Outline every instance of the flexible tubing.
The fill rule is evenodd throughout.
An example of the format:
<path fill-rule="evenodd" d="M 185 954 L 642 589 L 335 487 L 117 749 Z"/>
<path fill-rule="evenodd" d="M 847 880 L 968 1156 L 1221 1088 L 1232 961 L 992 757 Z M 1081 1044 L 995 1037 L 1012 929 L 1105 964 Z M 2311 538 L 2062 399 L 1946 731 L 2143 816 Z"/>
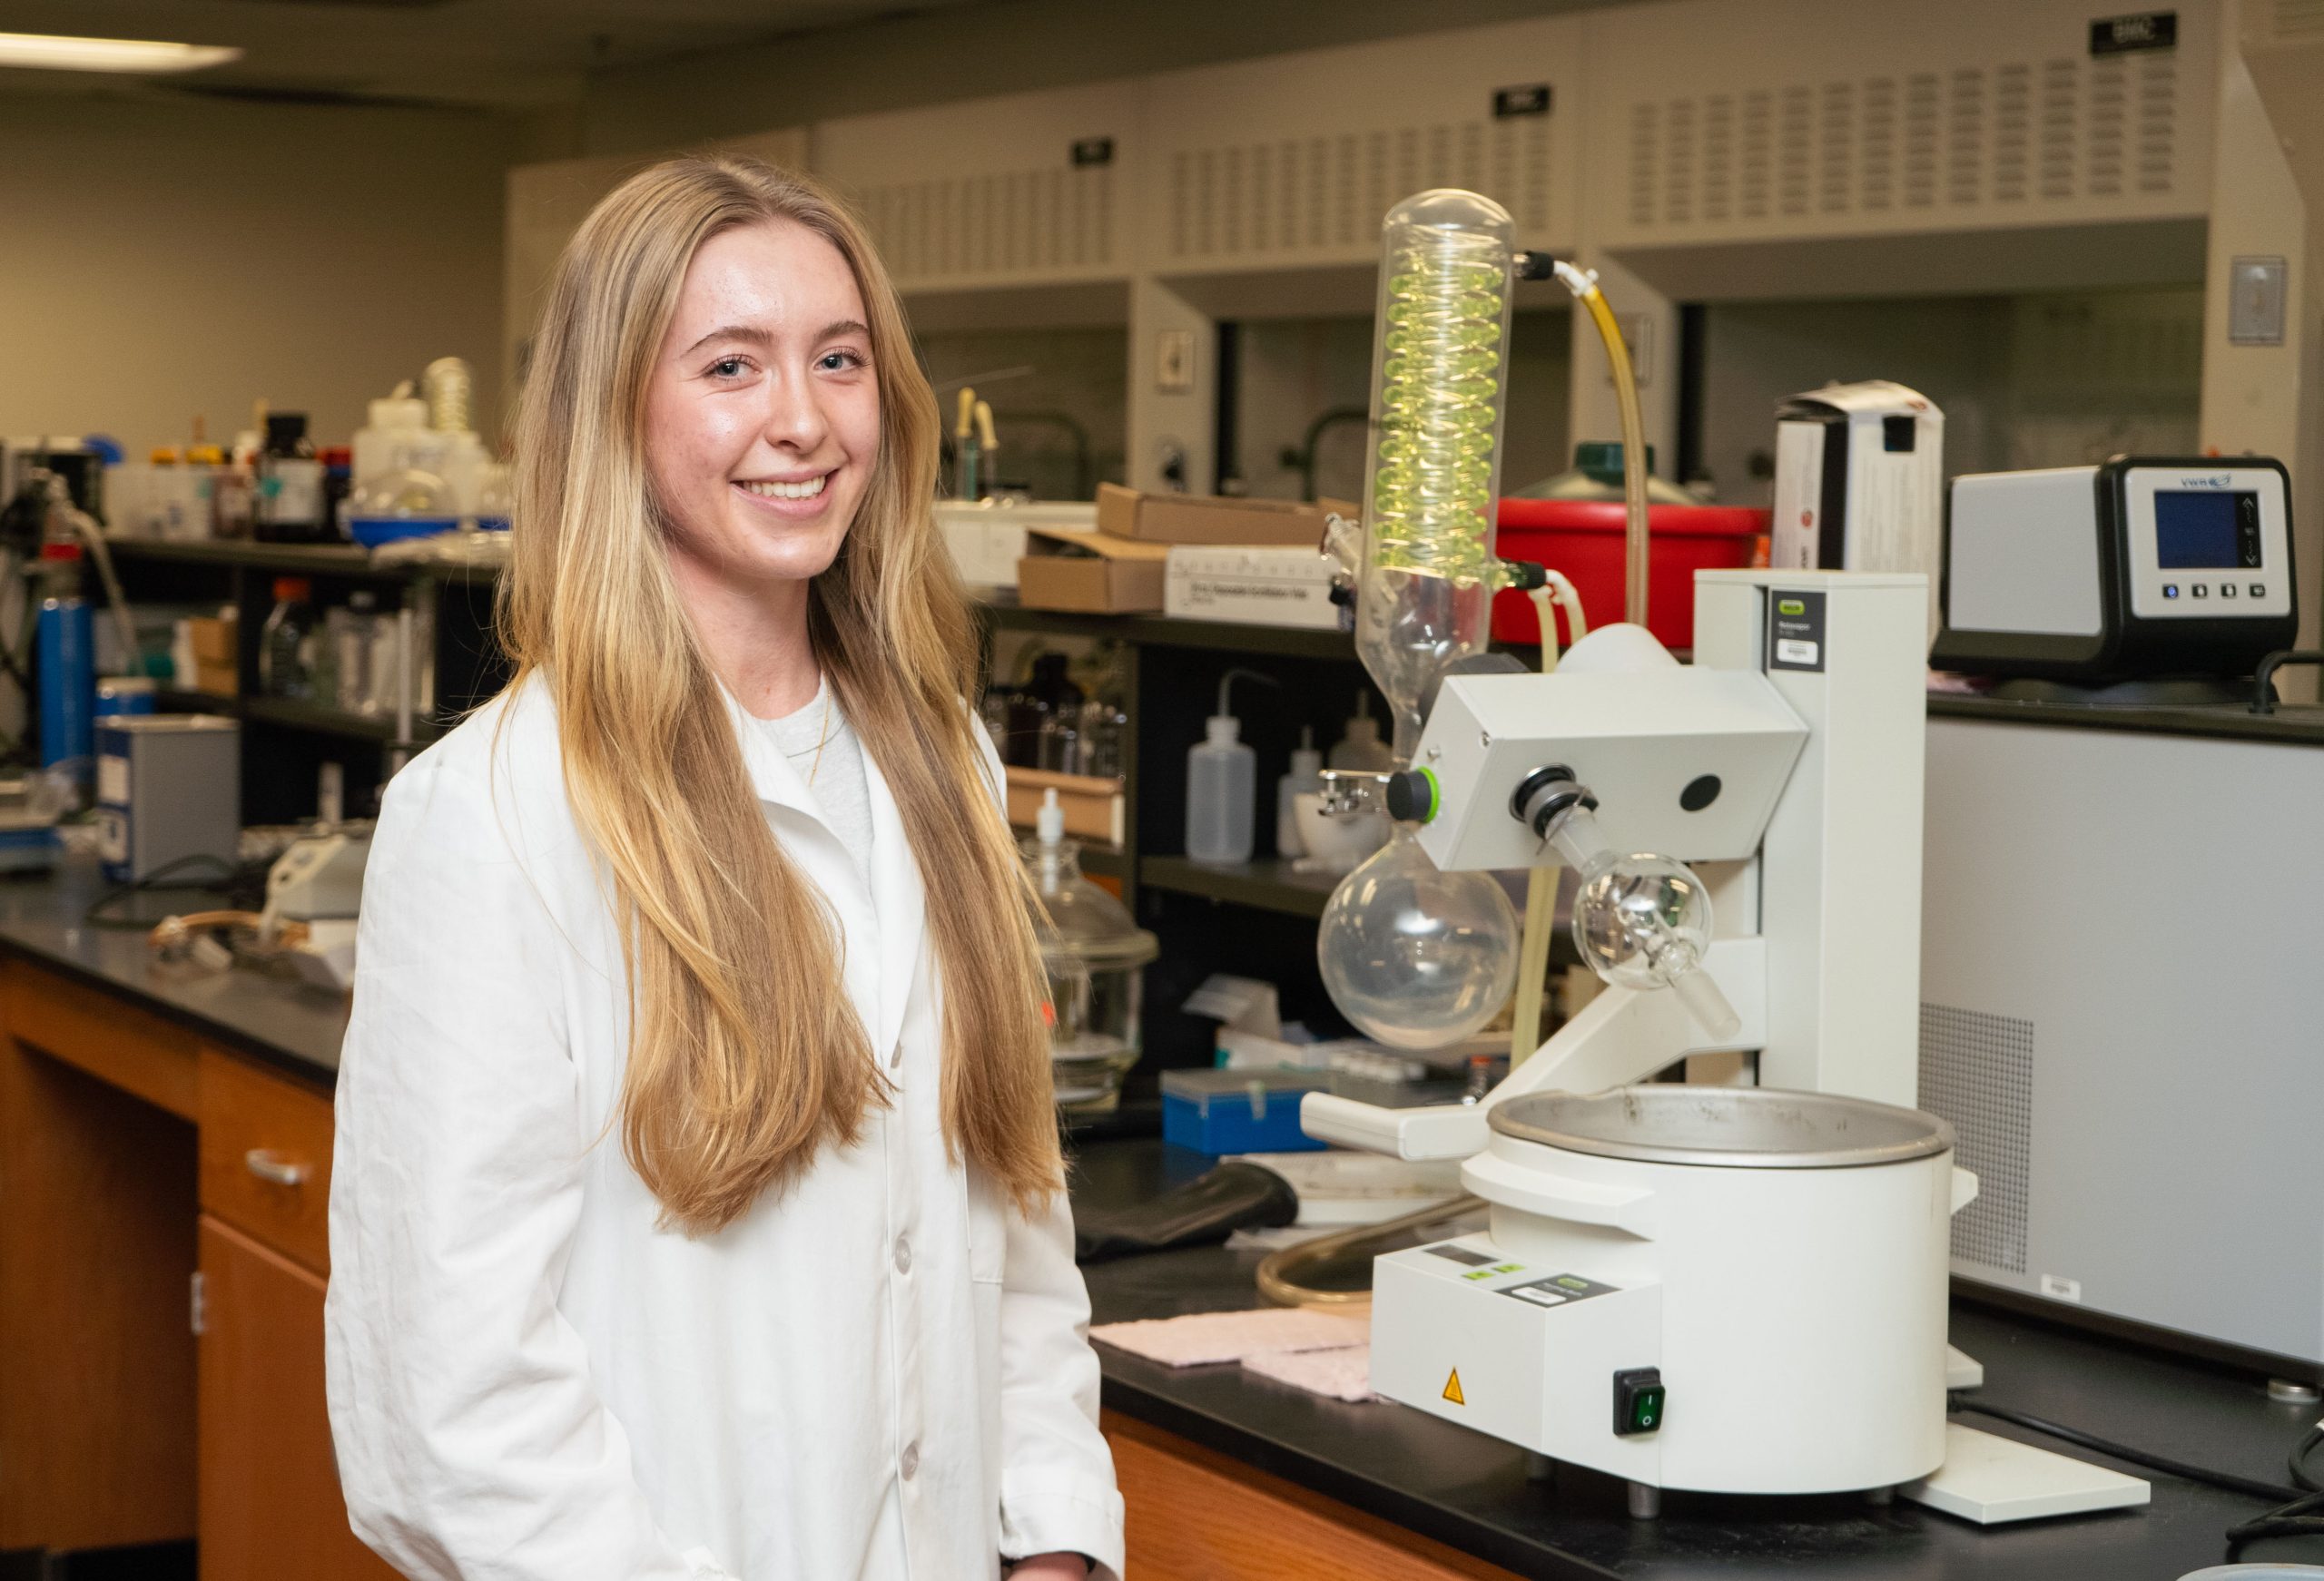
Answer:
<path fill-rule="evenodd" d="M 1578 589 L 1564 574 L 1553 568 L 1544 568 L 1546 583 L 1556 590 L 1557 602 L 1567 616 L 1568 646 L 1580 642 L 1587 634 L 1588 625 Z M 1543 666 L 1545 673 L 1551 668 L 1546 661 Z"/>
<path fill-rule="evenodd" d="M 1481 1198 L 1464 1194 L 1383 1223 L 1359 1226 L 1311 1240 L 1269 1254 L 1256 1271 L 1256 1286 L 1265 1299 L 1277 1305 L 1347 1311 L 1369 1307 L 1373 1294 L 1369 1288 L 1358 1291 L 1331 1290 L 1307 1286 L 1298 1281 L 1307 1271 L 1343 1256 L 1360 1255 L 1369 1244 L 1391 1250 L 1403 1234 L 1460 1217 L 1484 1205 Z"/>
<path fill-rule="evenodd" d="M 1604 343 L 1616 388 L 1623 444 L 1625 503 L 1627 522 L 1625 568 L 1625 621 L 1643 627 L 1648 624 L 1649 527 L 1645 435 L 1634 370 L 1617 321 L 1592 274 L 1561 260 L 1554 266 L 1557 277 L 1587 309 Z"/>
<path fill-rule="evenodd" d="M 1546 866 L 1537 865 L 1529 869 L 1519 971 L 1512 1014 L 1511 1059 L 1512 1071 L 1540 1047 L 1546 971 L 1553 929 L 1559 867 L 1552 857 Z M 1547 584 L 1528 593 L 1540 620 L 1541 637 L 1541 672 L 1554 673 L 1558 653 L 1557 629 L 1551 605 L 1551 589 Z"/>
<path fill-rule="evenodd" d="M 117 577 L 110 548 L 95 520 L 73 504 L 60 481 L 51 490 L 51 507 L 61 507 L 76 534 L 84 540 L 97 568 L 119 639 L 123 646 L 123 675 L 143 674 L 142 656 L 129 605 Z"/>

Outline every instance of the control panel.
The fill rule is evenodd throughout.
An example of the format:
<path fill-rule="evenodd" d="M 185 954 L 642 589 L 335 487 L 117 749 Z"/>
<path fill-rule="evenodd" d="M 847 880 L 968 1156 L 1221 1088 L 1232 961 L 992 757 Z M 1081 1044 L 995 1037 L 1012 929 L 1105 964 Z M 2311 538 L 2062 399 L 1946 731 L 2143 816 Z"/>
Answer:
<path fill-rule="evenodd" d="M 2281 617 L 2292 610 L 2289 519 L 2284 475 L 2273 467 L 2239 466 L 2225 459 L 2216 466 L 2132 466 L 2121 476 L 2122 537 L 2132 616 L 2142 619 L 2219 619 L 2243 616 Z"/>

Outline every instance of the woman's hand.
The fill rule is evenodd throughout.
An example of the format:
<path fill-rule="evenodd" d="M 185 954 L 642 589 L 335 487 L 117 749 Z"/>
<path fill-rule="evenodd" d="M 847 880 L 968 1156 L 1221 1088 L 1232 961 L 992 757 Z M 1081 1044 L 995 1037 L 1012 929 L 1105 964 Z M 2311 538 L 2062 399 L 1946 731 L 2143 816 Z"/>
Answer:
<path fill-rule="evenodd" d="M 1007 1572 L 1009 1581 L 1086 1581 L 1090 1573 L 1088 1563 L 1078 1554 L 1051 1553 L 1029 1557 L 1017 1562 Z"/>

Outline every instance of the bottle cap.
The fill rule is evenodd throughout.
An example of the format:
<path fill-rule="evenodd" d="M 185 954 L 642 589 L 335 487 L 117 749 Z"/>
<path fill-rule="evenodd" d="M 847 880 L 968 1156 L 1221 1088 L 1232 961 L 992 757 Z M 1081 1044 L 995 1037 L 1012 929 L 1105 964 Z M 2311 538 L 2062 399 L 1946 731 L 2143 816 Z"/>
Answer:
<path fill-rule="evenodd" d="M 1601 485 L 1620 486 L 1624 480 L 1624 448 L 1620 441 L 1591 440 L 1576 443 L 1574 453 L 1574 468 Z M 1649 445 L 1646 449 L 1647 469 L 1651 472 L 1656 454 L 1654 447 Z"/>
<path fill-rule="evenodd" d="M 1239 739 L 1239 719 L 1230 715 L 1212 715 L 1206 720 L 1206 732 L 1207 742 L 1216 745 L 1232 744 Z"/>
<path fill-rule="evenodd" d="M 374 429 L 409 428 L 424 427 L 427 424 L 426 402 L 415 397 L 390 397 L 370 400 L 368 408 L 368 426 Z"/>
<path fill-rule="evenodd" d="M 272 594 L 278 602 L 289 600 L 304 600 L 310 595 L 310 584 L 309 579 L 301 577 L 281 576 L 273 579 Z"/>
<path fill-rule="evenodd" d="M 1059 843 L 1063 835 L 1064 820 L 1057 791 L 1053 787 L 1044 790 L 1042 803 L 1037 814 L 1036 826 L 1037 838 L 1042 846 L 1054 846 Z"/>
<path fill-rule="evenodd" d="M 1323 762 L 1323 753 L 1313 746 L 1313 730 L 1311 726 L 1303 726 L 1301 730 L 1300 743 L 1291 755 L 1291 774 L 1295 777 L 1309 778 L 1320 772 Z"/>

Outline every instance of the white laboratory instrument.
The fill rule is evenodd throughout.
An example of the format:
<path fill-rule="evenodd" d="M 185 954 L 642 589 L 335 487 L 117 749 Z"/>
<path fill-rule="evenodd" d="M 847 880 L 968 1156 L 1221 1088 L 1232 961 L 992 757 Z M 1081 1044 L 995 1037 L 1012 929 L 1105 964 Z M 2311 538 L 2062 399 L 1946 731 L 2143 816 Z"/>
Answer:
<path fill-rule="evenodd" d="M 1637 623 L 1594 629 L 1546 676 L 1499 670 L 1468 610 L 1491 597 L 1492 514 L 1471 496 L 1492 487 L 1511 260 L 1498 210 L 1430 192 L 1389 214 L 1357 631 L 1359 650 L 1395 712 L 1399 766 L 1388 787 L 1400 837 L 1336 889 L 1318 932 L 1319 966 L 1337 1004 L 1371 1036 L 1393 1044 L 1471 1031 L 1495 1009 L 1515 928 L 1489 871 L 1566 861 L 1580 869 L 1575 942 L 1610 986 L 1481 1102 L 1393 1111 L 1312 1093 L 1301 1111 L 1310 1136 L 1409 1159 L 1461 1159 L 1462 1185 L 1490 1206 L 1489 1229 L 1375 1262 L 1372 1382 L 1386 1397 L 1630 1482 L 1633 1513 L 1653 1516 L 1663 1488 L 1753 1493 L 1901 1492 L 1982 1521 L 2143 1502 L 2147 1486 L 1947 1424 L 1945 1391 L 1979 1375 L 1945 1347 L 1946 1225 L 1976 1184 L 1953 1167 L 1950 1127 L 1915 1111 L 1927 579 L 1917 573 L 1785 570 L 1698 573 L 1693 663 L 1682 666 Z M 1690 1085 L 1636 1085 L 1685 1060 Z"/>
<path fill-rule="evenodd" d="M 276 939 L 286 922 L 303 924 L 303 938 L 283 956 L 305 978 L 323 987 L 342 991 L 351 987 L 360 896 L 371 843 L 370 833 L 334 831 L 303 837 L 292 842 L 269 869 L 264 908 L 256 929 L 262 939 Z"/>
<path fill-rule="evenodd" d="M 1936 668 L 1972 673 L 2101 684 L 2145 677 L 2245 677 L 2267 653 L 2293 646 L 2298 626 L 2288 473 L 2280 462 L 2264 457 L 2116 458 L 2102 465 L 1965 476 L 1954 479 L 1945 554 L 1945 622 L 1931 656 Z"/>
<path fill-rule="evenodd" d="M 1584 871 L 1576 941 L 1610 985 L 1482 1103 L 1391 1111 L 1314 1094 L 1302 1105 L 1310 1135 L 1408 1158 L 1462 1158 L 1463 1186 L 1491 1206 L 1487 1232 L 1381 1258 L 1374 1270 L 1373 1386 L 1387 1397 L 1631 1483 L 1634 1511 L 1652 1514 L 1662 1488 L 1771 1494 L 1896 1490 L 1976 1520 L 2016 1519 L 2144 1502 L 2147 1485 L 1946 1424 L 1945 1391 L 1975 1377 L 1945 1345 L 1948 1223 L 1977 1188 L 1954 1164 L 1951 1127 L 1909 1107 L 1916 1090 L 1923 722 L 1922 579 L 1909 574 L 1748 571 L 1699 574 L 1695 663 L 1681 666 L 1634 626 L 1593 631 L 1551 674 L 1456 674 L 1444 679 L 1397 796 L 1417 852 L 1459 872 L 1531 865 L 1552 844 Z M 1699 1085 L 1636 1085 L 1683 1058 Z M 1945 1478 L 1955 1461 L 1985 1479 L 1965 1494 Z M 1686 851 L 1693 865 L 1611 852 Z"/>
<path fill-rule="evenodd" d="M 2316 1116 L 2324 1113 L 2324 1062 L 2316 1057 L 2324 1005 L 2314 930 L 2299 920 L 2324 878 L 2324 741 L 2305 709 L 2258 719 L 2241 703 L 2151 711 L 2119 722 L 2077 703 L 1933 702 L 1927 772 L 1919 1104 L 1952 1120 L 1984 1191 L 1954 1223 L 1954 1275 L 2054 1319 L 2119 1331 L 2312 1389 L 2324 1382 L 2324 1222 L 2305 1205 L 2324 1202 L 2324 1151 L 2316 1146 Z M 2173 805 L 2201 810 L 2158 840 L 2139 785 L 2167 785 Z M 2056 948 L 2056 904 L 2066 897 L 2076 921 L 2072 952 Z"/>

